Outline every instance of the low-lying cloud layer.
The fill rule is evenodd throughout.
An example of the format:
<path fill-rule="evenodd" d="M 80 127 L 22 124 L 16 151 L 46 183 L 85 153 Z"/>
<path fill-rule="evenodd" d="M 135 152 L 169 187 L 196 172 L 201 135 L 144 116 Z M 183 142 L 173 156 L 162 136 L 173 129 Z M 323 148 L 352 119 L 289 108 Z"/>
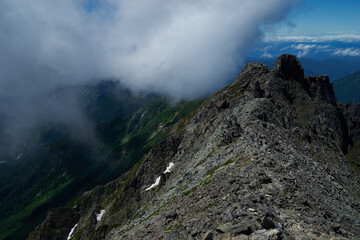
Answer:
<path fill-rule="evenodd" d="M 296 44 L 298 45 L 293 44 L 292 46 L 291 44 L 291 48 L 298 50 L 299 50 L 298 54 L 296 55 L 299 57 L 303 57 L 309 54 L 311 50 L 320 51 L 328 51 L 327 49 L 331 46 L 329 45 L 325 45 L 307 44 Z"/>
<path fill-rule="evenodd" d="M 352 43 L 350 42 L 360 42 L 360 33 L 341 33 L 339 34 L 320 35 L 316 36 L 306 36 L 302 35 L 298 36 L 284 36 L 268 37 L 263 41 L 268 42 L 312 42 L 316 43 L 325 42 L 330 42 L 335 41 Z"/>
<path fill-rule="evenodd" d="M 344 49 L 336 49 L 333 54 L 333 55 L 342 56 L 349 56 L 356 57 L 360 56 L 360 49 L 352 48 L 348 48 Z"/>
<path fill-rule="evenodd" d="M 299 0 L 167 0 L 150 0 L 146 1 L 132 0 L 83 1 L 67 0 L 56 1 L 40 0 L 30 1 L 24 0 L 1 0 L 0 5 L 0 90 L 1 95 L 32 95 L 61 84 L 74 84 L 96 78 L 117 77 L 127 85 L 137 90 L 153 90 L 180 98 L 204 94 L 224 85 L 229 75 L 239 71 L 238 67 L 242 59 L 261 35 L 260 24 L 269 24 L 283 20 L 291 8 Z"/>

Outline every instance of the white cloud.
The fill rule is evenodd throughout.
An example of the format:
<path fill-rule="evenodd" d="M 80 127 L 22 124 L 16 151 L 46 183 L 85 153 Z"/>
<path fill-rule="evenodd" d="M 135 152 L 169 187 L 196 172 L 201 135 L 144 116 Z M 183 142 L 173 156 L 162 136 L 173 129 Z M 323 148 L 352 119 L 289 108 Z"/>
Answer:
<path fill-rule="evenodd" d="M 91 78 L 117 77 L 130 87 L 141 90 L 153 89 L 176 97 L 187 97 L 203 94 L 218 88 L 226 83 L 228 74 L 237 71 L 238 64 L 251 48 L 253 43 L 262 35 L 258 25 L 281 21 L 298 0 L 170 0 L 166 1 L 160 0 L 106 0 L 107 6 L 87 12 L 82 5 L 83 1 L 69 0 L 54 1 L 42 0 L 1 0 L 0 5 L 0 63 L 2 67 L 0 71 L 0 88 L 4 92 L 25 92 L 30 94 L 62 83 L 66 84 L 85 81 Z"/>
<path fill-rule="evenodd" d="M 0 96 L 11 101 L 3 101 L 0 110 L 0 116 L 8 116 L 2 124 L 3 129 L 17 129 L 17 135 L 14 146 L 21 142 L 25 132 L 33 127 L 49 121 L 63 123 L 73 135 L 82 140 L 93 140 L 91 123 L 82 110 L 82 105 L 77 102 L 76 95 L 71 92 L 50 99 L 49 92 L 60 85 L 81 84 L 93 79 L 116 78 L 134 90 L 153 91 L 179 98 L 200 97 L 222 87 L 240 71 L 239 66 L 243 58 L 262 34 L 259 26 L 282 21 L 290 10 L 298 0 L 145 0 L 60 0 L 56 1 L 42 0 L 0 0 Z M 98 7 L 89 6 L 85 7 L 84 2 L 99 2 Z M 14 157 L 19 153 L 15 150 Z"/>
<path fill-rule="evenodd" d="M 262 53 L 261 58 L 273 58 L 273 55 L 269 54 L 268 51 L 273 47 L 270 46 L 268 46 L 264 48 L 263 51 L 263 55 Z"/>
<path fill-rule="evenodd" d="M 298 36 L 286 36 L 268 37 L 263 41 L 268 42 L 329 42 L 333 41 L 348 42 L 360 42 L 360 34 L 354 33 L 349 33 L 345 34 L 333 34 L 317 36 L 306 36 L 302 35 Z"/>
<path fill-rule="evenodd" d="M 294 45 L 296 44 L 292 45 L 292 47 L 298 50 L 306 50 L 311 49 L 316 47 L 316 46 L 315 44 L 311 45 L 302 44 Z"/>
<path fill-rule="evenodd" d="M 354 48 L 346 48 L 344 49 L 336 49 L 333 54 L 333 55 L 342 56 L 350 56 L 354 57 L 356 56 L 360 56 L 360 49 Z"/>
<path fill-rule="evenodd" d="M 302 50 L 297 53 L 298 57 L 303 57 L 309 54 L 313 48 L 317 52 L 323 51 L 330 47 L 330 45 L 325 45 L 307 44 L 295 44 L 291 45 L 291 48 L 298 50 Z"/>
<path fill-rule="evenodd" d="M 311 49 L 316 48 L 316 45 L 312 44 L 314 45 L 297 44 L 299 45 L 292 45 L 291 47 L 297 50 L 302 50 L 300 51 L 299 51 L 297 55 L 299 56 L 297 57 L 302 57 L 307 55 L 310 51 Z"/>
<path fill-rule="evenodd" d="M 331 46 L 329 45 L 325 45 L 321 46 L 317 46 L 317 49 L 320 50 L 324 50 L 329 48 Z"/>

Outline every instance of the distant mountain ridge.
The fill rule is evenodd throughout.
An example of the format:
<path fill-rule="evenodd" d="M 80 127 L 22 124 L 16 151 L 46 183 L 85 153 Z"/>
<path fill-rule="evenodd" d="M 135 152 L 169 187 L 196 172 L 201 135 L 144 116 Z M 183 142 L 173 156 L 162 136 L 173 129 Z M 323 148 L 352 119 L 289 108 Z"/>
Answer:
<path fill-rule="evenodd" d="M 337 80 L 333 82 L 334 90 L 338 99 L 339 100 L 344 104 L 348 103 L 353 104 L 359 104 L 360 102 L 360 71 L 358 71 L 354 73 Z"/>

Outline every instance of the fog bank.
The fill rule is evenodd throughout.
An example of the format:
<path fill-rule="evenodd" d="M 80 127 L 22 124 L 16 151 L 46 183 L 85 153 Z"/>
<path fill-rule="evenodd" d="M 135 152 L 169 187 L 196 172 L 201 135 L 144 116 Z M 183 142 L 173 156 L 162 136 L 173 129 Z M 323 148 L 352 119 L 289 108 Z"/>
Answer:
<path fill-rule="evenodd" d="M 128 86 L 136 90 L 153 90 L 178 98 L 198 96 L 212 91 L 224 85 L 228 80 L 229 75 L 239 71 L 238 67 L 242 59 L 261 36 L 260 25 L 275 23 L 285 19 L 286 15 L 299 0 L 290 0 L 149 0 L 145 1 L 133 0 L 89 0 L 85 1 L 65 0 L 58 1 L 38 0 L 33 1 L 23 0 L 1 0 L 0 5 L 0 70 L 0 89 L 2 95 L 33 95 L 61 84 L 77 84 L 96 78 L 116 77 Z"/>

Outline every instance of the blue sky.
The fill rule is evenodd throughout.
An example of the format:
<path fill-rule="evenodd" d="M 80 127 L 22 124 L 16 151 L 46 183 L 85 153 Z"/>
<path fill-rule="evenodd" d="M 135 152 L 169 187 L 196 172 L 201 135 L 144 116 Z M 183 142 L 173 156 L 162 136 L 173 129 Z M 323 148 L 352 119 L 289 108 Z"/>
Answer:
<path fill-rule="evenodd" d="M 360 33 L 360 0 L 305 0 L 296 8 L 294 8 L 288 18 L 289 21 L 279 24 L 275 28 L 276 35 L 284 36 L 301 35 L 318 35 L 342 33 Z M 93 0 L 84 0 L 84 7 L 90 12 L 101 9 L 107 13 L 105 14 L 111 14 L 113 6 L 105 1 Z"/>
<path fill-rule="evenodd" d="M 285 24 L 281 24 L 277 30 L 277 34 L 282 36 L 295 35 L 318 35 L 334 33 L 349 33 L 351 32 L 360 33 L 360 0 L 306 0 L 305 3 L 294 9 L 288 18 L 294 25 L 292 28 Z"/>
<path fill-rule="evenodd" d="M 265 36 L 260 46 L 254 50 L 253 54 L 258 54 L 262 57 L 272 57 L 290 51 L 300 57 L 326 58 L 343 57 L 360 57 L 360 0 L 348 0 L 344 1 L 336 0 L 303 0 L 297 7 L 293 8 L 289 15 L 284 21 L 274 26 L 264 27 Z"/>

